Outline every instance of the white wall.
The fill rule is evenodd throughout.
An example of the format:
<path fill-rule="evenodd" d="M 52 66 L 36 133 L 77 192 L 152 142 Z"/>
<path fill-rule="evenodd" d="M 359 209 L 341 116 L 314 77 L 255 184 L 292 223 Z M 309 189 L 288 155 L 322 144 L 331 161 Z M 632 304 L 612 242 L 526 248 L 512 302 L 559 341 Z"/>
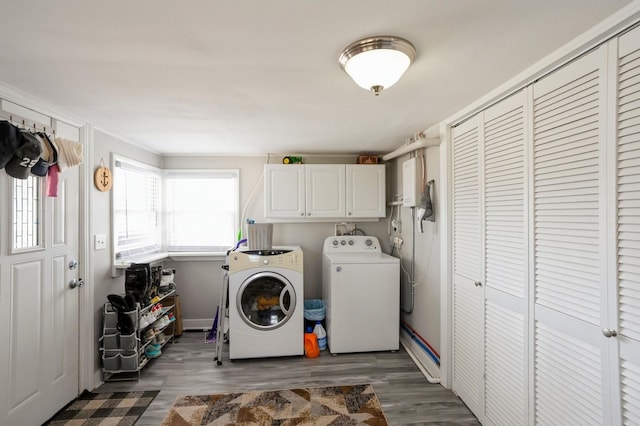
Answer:
<path fill-rule="evenodd" d="M 89 244 L 91 249 L 93 264 L 93 274 L 91 279 L 85 280 L 87 284 L 94 291 L 94 328 L 95 332 L 94 346 L 95 360 L 94 364 L 95 384 L 99 383 L 101 363 L 98 340 L 102 333 L 102 309 L 108 294 L 124 294 L 124 275 L 112 279 L 111 228 L 111 192 L 100 192 L 93 186 L 89 191 L 91 223 L 90 239 Z M 90 161 L 89 170 L 93 171 L 99 166 L 102 159 L 107 166 L 111 167 L 111 154 L 115 153 L 157 167 L 161 167 L 161 157 L 132 145 L 105 133 L 95 129 L 94 136 L 92 158 L 86 161 Z M 94 234 L 105 234 L 107 245 L 106 250 L 93 251 L 93 238 Z"/>
<path fill-rule="evenodd" d="M 418 218 L 412 220 L 412 209 L 408 207 L 397 206 L 393 216 L 397 216 L 397 208 L 401 210 L 400 216 L 402 224 L 401 236 L 403 240 L 403 245 L 400 252 L 402 266 L 401 279 L 401 295 L 402 313 L 401 320 L 405 322 L 429 343 L 436 351 L 440 351 L 440 278 L 440 265 L 441 249 L 440 245 L 442 218 L 439 204 L 441 187 L 440 182 L 440 147 L 431 147 L 423 150 L 426 167 L 426 181 L 435 180 L 432 190 L 432 202 L 435 212 L 436 222 L 423 221 L 423 234 L 419 230 Z M 403 177 L 402 164 L 416 153 L 404 155 L 393 160 L 390 175 L 390 183 L 392 195 L 403 193 Z M 413 288 L 415 293 L 412 308 L 411 299 L 412 286 L 410 281 L 411 269 L 411 264 L 415 259 L 414 272 L 415 282 Z M 420 361 L 427 356 L 417 344 L 412 347 Z M 434 376 L 437 372 L 429 371 Z M 415 152 L 420 155 L 421 150 Z M 415 254 L 413 247 L 415 241 Z"/>
<path fill-rule="evenodd" d="M 220 290 L 222 286 L 222 267 L 224 259 L 206 261 L 167 261 L 164 266 L 177 269 L 176 280 L 181 301 L 183 321 L 186 328 L 210 328 L 220 299 Z M 247 207 L 246 216 L 260 222 L 264 220 L 264 194 L 262 176 L 263 167 L 267 157 L 166 156 L 163 160 L 163 169 L 174 168 L 178 169 L 191 168 L 195 169 L 220 168 L 240 169 L 240 208 L 244 208 L 253 190 L 257 187 L 253 197 Z M 322 244 L 325 238 L 334 234 L 334 221 L 320 223 L 274 223 L 273 245 L 300 245 L 304 254 L 304 299 L 321 298 L 321 254 Z M 386 221 L 356 223 L 357 227 L 369 235 L 377 236 L 388 251 L 388 242 L 386 236 Z M 305 158 L 305 163 L 354 163 L 356 156 L 314 156 Z M 281 156 L 270 158 L 269 163 L 280 162 Z"/>

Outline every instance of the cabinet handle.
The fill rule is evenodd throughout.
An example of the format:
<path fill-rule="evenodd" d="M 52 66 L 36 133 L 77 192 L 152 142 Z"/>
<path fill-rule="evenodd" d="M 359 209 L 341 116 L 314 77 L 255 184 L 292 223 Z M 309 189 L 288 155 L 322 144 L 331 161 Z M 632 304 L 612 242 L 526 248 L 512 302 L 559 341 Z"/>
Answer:
<path fill-rule="evenodd" d="M 306 214 L 302 213 L 299 215 L 303 216 Z"/>
<path fill-rule="evenodd" d="M 474 284 L 476 287 L 481 287 L 482 285 L 483 284 L 479 281 L 475 281 Z"/>
<path fill-rule="evenodd" d="M 349 211 L 348 215 L 352 215 L 351 211 L 350 213 Z"/>
<path fill-rule="evenodd" d="M 615 337 L 617 336 L 617 331 L 613 329 L 603 328 L 602 331 L 603 335 L 608 338 Z"/>

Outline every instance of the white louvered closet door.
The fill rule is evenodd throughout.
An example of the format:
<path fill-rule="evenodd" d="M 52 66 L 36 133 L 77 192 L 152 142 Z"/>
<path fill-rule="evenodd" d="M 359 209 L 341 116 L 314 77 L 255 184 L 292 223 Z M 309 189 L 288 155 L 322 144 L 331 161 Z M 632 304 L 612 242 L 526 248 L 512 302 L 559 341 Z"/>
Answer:
<path fill-rule="evenodd" d="M 602 336 L 602 324 L 606 317 L 606 207 L 603 191 L 604 164 L 600 157 L 605 145 L 604 99 L 606 51 L 599 48 L 534 84 L 533 90 L 533 248 L 534 322 L 533 326 L 535 422 L 539 424 L 609 424 L 610 409 L 607 399 L 608 340 Z"/>
<path fill-rule="evenodd" d="M 618 115 L 617 162 L 617 275 L 618 335 L 616 339 L 619 345 L 619 383 L 621 420 L 622 424 L 640 424 L 640 27 L 620 36 L 618 49 L 617 102 Z"/>
<path fill-rule="evenodd" d="M 478 418 L 483 418 L 483 337 L 484 333 L 483 317 L 482 260 L 481 237 L 482 233 L 481 184 L 479 162 L 479 143 L 481 139 L 480 116 L 476 116 L 452 129 L 453 145 L 453 268 L 454 272 L 453 289 L 453 371 L 452 388 L 465 402 Z"/>
<path fill-rule="evenodd" d="M 527 329 L 528 325 L 527 248 L 526 172 L 525 153 L 526 128 L 525 121 L 525 92 L 521 91 L 484 111 L 484 196 L 485 296 L 485 424 L 512 425 L 523 425 L 527 423 L 528 395 Z"/>

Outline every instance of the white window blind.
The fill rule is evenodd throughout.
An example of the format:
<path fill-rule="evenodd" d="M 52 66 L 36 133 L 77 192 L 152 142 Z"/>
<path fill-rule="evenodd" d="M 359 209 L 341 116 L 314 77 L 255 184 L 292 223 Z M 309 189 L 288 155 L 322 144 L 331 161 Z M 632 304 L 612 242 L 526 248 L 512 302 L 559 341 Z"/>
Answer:
<path fill-rule="evenodd" d="M 181 171 L 175 170 L 166 172 L 165 178 L 166 196 L 166 243 L 168 251 L 223 252 L 234 245 L 239 224 L 239 188 L 238 184 L 239 172 L 234 170 Z"/>
<path fill-rule="evenodd" d="M 158 252 L 160 248 L 161 237 L 160 208 L 160 187 L 161 177 L 158 169 L 118 157 L 115 161 L 113 194 L 114 216 L 114 243 L 116 260 L 121 260 L 137 255 Z"/>

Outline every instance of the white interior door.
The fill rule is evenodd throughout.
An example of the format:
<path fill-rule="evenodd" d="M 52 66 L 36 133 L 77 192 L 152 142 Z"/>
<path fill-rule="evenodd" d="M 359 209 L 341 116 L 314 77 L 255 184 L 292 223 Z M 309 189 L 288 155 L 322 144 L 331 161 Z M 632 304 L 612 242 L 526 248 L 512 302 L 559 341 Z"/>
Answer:
<path fill-rule="evenodd" d="M 0 353 L 0 425 L 33 425 L 40 424 L 77 396 L 79 388 L 78 377 L 79 335 L 78 331 L 79 289 L 69 287 L 70 280 L 79 278 L 77 268 L 70 270 L 69 263 L 78 259 L 78 240 L 79 168 L 66 169 L 60 177 L 57 198 L 45 196 L 46 178 L 32 178 L 39 186 L 41 204 L 34 207 L 38 211 L 41 233 L 37 240 L 37 247 L 20 251 L 12 250 L 12 210 L 15 180 L 1 171 L 0 180 L 2 187 L 2 237 L 0 263 L 0 337 L 3 347 Z M 61 124 L 59 134 L 64 137 L 79 136 L 78 129 Z"/>
<path fill-rule="evenodd" d="M 640 221 L 640 26 L 620 37 L 618 49 L 617 108 L 618 117 L 617 164 L 617 245 L 616 249 L 617 315 L 607 327 L 616 329 L 614 321 L 618 320 L 617 329 L 618 355 L 618 368 L 613 370 L 617 375 L 620 398 L 613 410 L 620 412 L 620 417 L 615 419 L 624 424 L 640 424 Z"/>
<path fill-rule="evenodd" d="M 527 128 L 525 118 L 525 91 L 521 91 L 484 111 L 484 175 L 484 205 L 485 291 L 485 358 L 484 367 L 485 389 L 485 421 L 489 424 L 527 425 L 528 413 L 528 323 L 527 246 L 528 236 L 527 223 L 525 143 L 527 136 Z"/>
<path fill-rule="evenodd" d="M 483 418 L 484 385 L 483 370 L 484 338 L 482 268 L 482 251 L 481 242 L 482 228 L 481 189 L 479 161 L 480 123 L 479 116 L 475 116 L 453 129 L 453 250 L 453 365 L 452 390 L 458 394 L 479 419 Z"/>
<path fill-rule="evenodd" d="M 601 47 L 533 85 L 533 137 L 533 269 L 535 295 L 534 316 L 534 336 L 535 370 L 534 383 L 536 424 L 609 424 L 609 408 L 605 401 L 608 389 L 608 343 L 602 334 L 602 325 L 607 315 L 606 236 L 606 206 L 603 190 L 604 165 L 602 155 L 605 139 L 604 104 L 606 81 L 603 64 L 607 58 Z"/>

